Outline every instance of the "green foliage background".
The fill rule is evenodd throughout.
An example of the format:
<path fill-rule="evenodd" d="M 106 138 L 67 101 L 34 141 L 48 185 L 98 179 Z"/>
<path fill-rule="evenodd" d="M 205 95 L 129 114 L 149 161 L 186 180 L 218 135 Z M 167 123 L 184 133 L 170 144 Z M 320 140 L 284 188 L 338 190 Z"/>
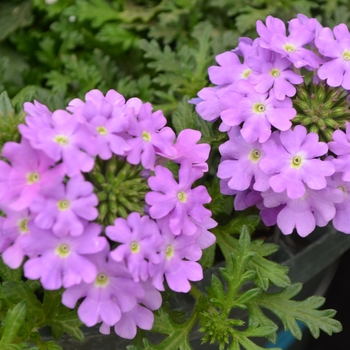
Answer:
<path fill-rule="evenodd" d="M 21 109 L 23 102 L 36 99 L 52 108 L 63 108 L 68 101 L 76 97 L 82 98 L 87 91 L 97 88 L 105 92 L 112 87 L 127 97 L 138 96 L 145 101 L 151 101 L 169 113 L 173 112 L 184 95 L 194 97 L 201 88 L 208 84 L 207 67 L 213 63 L 216 54 L 235 47 L 239 36 L 256 37 L 255 22 L 259 19 L 264 20 L 267 15 L 275 15 L 286 21 L 300 13 L 310 16 L 316 16 L 325 26 L 349 21 L 349 3 L 344 0 L 313 1 L 295 0 L 165 0 L 161 1 L 151 0 L 59 0 L 49 6 L 44 0 L 5 0 L 0 3 L 0 90 L 8 92 L 17 110 Z"/>
<path fill-rule="evenodd" d="M 255 22 L 271 14 L 287 21 L 300 13 L 318 18 L 323 25 L 332 27 L 339 23 L 350 23 L 350 3 L 346 0 L 323 0 L 319 1 L 291 0 L 59 0 L 50 5 L 43 0 L 3 0 L 0 4 L 0 135 L 0 145 L 9 140 L 19 140 L 17 124 L 23 120 L 23 103 L 35 99 L 53 109 L 64 108 L 72 98 L 84 98 L 84 94 L 95 87 L 105 93 L 112 88 L 129 98 L 135 96 L 152 103 L 155 109 L 162 109 L 177 133 L 187 127 L 201 130 L 203 137 L 202 142 L 208 142 L 213 146 L 210 177 L 214 174 L 219 157 L 215 151 L 225 138 L 214 125 L 203 122 L 186 101 L 208 84 L 207 68 L 215 63 L 215 55 L 234 48 L 240 36 L 256 37 Z M 318 337 L 320 329 L 330 334 L 341 330 L 340 324 L 333 319 L 335 310 L 317 310 L 324 302 L 324 298 L 312 297 L 300 303 L 290 299 L 300 291 L 300 285 L 290 285 L 287 269 L 267 259 L 278 247 L 258 241 L 251 241 L 250 237 L 259 221 L 255 215 L 232 216 L 232 199 L 222 196 L 219 191 L 218 182 L 211 179 L 206 184 L 213 199 L 210 208 L 220 225 L 214 230 L 218 244 L 227 264 L 220 277 L 214 276 L 205 294 L 193 287 L 191 292 L 196 301 L 194 311 L 185 322 L 177 322 L 165 305 L 157 312 L 153 330 L 166 336 L 165 340 L 155 345 L 140 336 L 130 349 L 192 349 L 187 336 L 199 319 L 204 342 L 216 343 L 222 349 L 263 349 L 251 341 L 251 337 L 264 337 L 272 341 L 276 339 L 277 325 L 262 312 L 264 308 L 275 314 L 296 338 L 300 339 L 301 332 L 296 320 L 306 323 L 314 336 Z M 76 313 L 60 305 L 60 291 L 44 293 L 37 281 L 21 281 L 22 271 L 11 271 L 0 261 L 0 290 L 0 349 L 61 349 L 54 341 L 43 343 L 37 330 L 44 326 L 51 326 L 55 339 L 66 333 L 78 339 L 83 337 Z M 236 308 L 249 310 L 249 319 L 244 328 L 242 320 L 232 318 L 230 311 Z M 201 263 L 205 268 L 213 265 L 216 246 L 205 251 Z M 280 293 L 268 293 L 269 285 L 279 286 Z M 251 289 L 242 288 L 248 280 L 251 284 Z"/>

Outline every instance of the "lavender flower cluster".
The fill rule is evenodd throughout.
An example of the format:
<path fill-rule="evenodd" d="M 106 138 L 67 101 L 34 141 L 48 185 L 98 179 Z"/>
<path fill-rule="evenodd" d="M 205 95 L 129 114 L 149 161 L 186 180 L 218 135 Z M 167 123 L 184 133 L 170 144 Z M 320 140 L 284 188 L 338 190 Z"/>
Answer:
<path fill-rule="evenodd" d="M 188 101 L 196 105 L 196 110 L 203 119 L 212 122 L 222 118 L 219 130 L 228 134 L 228 141 L 220 146 L 221 160 L 218 171 L 222 194 L 235 195 L 234 204 L 237 211 L 255 205 L 261 210 L 261 217 L 266 225 L 277 225 L 284 234 L 291 234 L 295 228 L 300 236 L 307 236 L 318 226 L 325 226 L 332 220 L 335 228 L 346 233 L 350 233 L 350 126 L 349 100 L 345 89 L 350 89 L 350 32 L 344 23 L 336 26 L 333 31 L 329 28 L 323 28 L 316 19 L 300 15 L 288 22 L 288 34 L 285 25 L 280 19 L 268 16 L 265 23 L 257 21 L 258 39 L 240 38 L 238 47 L 231 51 L 222 53 L 215 58 L 219 66 L 211 66 L 208 71 L 210 80 L 215 86 L 204 88 L 198 92 L 198 97 Z"/>
<path fill-rule="evenodd" d="M 188 129 L 182 131 L 176 138 L 172 129 L 166 126 L 166 120 L 161 111 L 152 112 L 152 105 L 137 98 L 126 99 L 113 89 L 104 96 L 99 90 L 93 90 L 85 95 L 86 103 L 79 99 L 72 100 L 66 110 L 51 111 L 39 102 L 25 103 L 26 125 L 18 126 L 22 136 L 21 143 L 9 142 L 4 145 L 0 165 L 0 207 L 3 214 L 1 218 L 0 252 L 5 263 L 12 268 L 18 268 L 24 260 L 24 276 L 29 279 L 39 279 L 43 287 L 49 291 L 63 287 L 62 304 L 74 309 L 79 299 L 78 316 L 85 325 L 92 326 L 101 322 L 100 331 L 108 335 L 111 326 L 120 337 L 131 338 L 135 336 L 137 327 L 148 330 L 152 328 L 154 317 L 151 311 L 160 307 L 162 300 L 160 292 L 164 290 L 164 277 L 170 289 L 176 292 L 189 292 L 190 281 L 202 280 L 202 267 L 198 262 L 204 249 L 213 244 L 216 237 L 207 230 L 216 226 L 209 210 L 204 207 L 211 199 L 205 187 L 192 185 L 209 169 L 206 163 L 211 147 L 206 144 L 197 144 L 201 136 L 200 132 Z M 106 225 L 105 216 L 99 221 L 106 204 L 113 208 L 120 197 L 125 199 L 124 217 L 116 215 Z M 140 207 L 138 195 L 139 188 L 143 197 L 144 184 L 148 189 L 144 203 Z M 105 165 L 109 172 L 106 176 L 97 170 L 98 162 Z M 136 175 L 118 184 L 118 177 Z M 166 166 L 169 162 L 177 166 L 171 172 Z M 106 196 L 110 200 L 101 203 Z"/>

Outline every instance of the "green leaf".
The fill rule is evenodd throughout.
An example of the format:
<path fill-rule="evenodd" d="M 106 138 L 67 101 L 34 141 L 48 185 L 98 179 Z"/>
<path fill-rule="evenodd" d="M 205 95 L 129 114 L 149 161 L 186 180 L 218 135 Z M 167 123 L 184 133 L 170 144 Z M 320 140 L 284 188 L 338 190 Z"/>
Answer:
<path fill-rule="evenodd" d="M 99 32 L 97 33 L 96 38 L 102 42 L 107 43 L 110 45 L 119 45 L 123 51 L 127 51 L 133 47 L 138 45 L 138 38 L 135 34 L 128 30 L 123 28 L 117 23 L 111 23 L 103 26 Z"/>
<path fill-rule="evenodd" d="M 4 263 L 1 256 L 0 257 L 0 275 L 1 279 L 3 282 L 8 281 L 20 282 L 22 279 L 23 274 L 23 270 L 22 267 L 16 269 L 12 269 Z"/>
<path fill-rule="evenodd" d="M 16 94 L 12 100 L 13 106 L 18 110 L 22 110 L 25 102 L 36 100 L 41 103 L 46 105 L 52 110 L 62 108 L 66 107 L 65 106 L 63 99 L 61 95 L 57 93 L 53 93 L 49 90 L 35 85 L 28 85 L 25 87 Z"/>
<path fill-rule="evenodd" d="M 84 341 L 84 335 L 80 328 L 82 325 L 82 323 L 77 315 L 76 311 L 73 311 L 62 314 L 59 314 L 54 317 L 56 318 L 54 318 L 48 322 L 51 326 L 58 328 L 59 328 L 76 339 L 80 341 Z"/>
<path fill-rule="evenodd" d="M 60 93 L 65 94 L 67 90 L 67 86 L 68 86 L 70 82 L 70 78 L 67 76 L 57 71 L 51 71 L 44 75 L 47 79 L 47 86 L 51 87 L 53 92 L 57 92 Z"/>
<path fill-rule="evenodd" d="M 54 319 L 59 312 L 59 308 L 61 305 L 61 299 L 63 291 L 62 289 L 58 290 L 51 291 L 47 290 L 44 290 L 44 297 L 42 306 L 45 314 L 45 319 L 48 321 Z"/>
<path fill-rule="evenodd" d="M 325 300 L 323 297 L 313 296 L 303 301 L 299 301 L 289 300 L 301 291 L 301 284 L 294 284 L 278 293 L 266 293 L 259 296 L 252 302 L 271 311 L 279 318 L 280 318 L 286 330 L 290 330 L 293 336 L 298 339 L 301 339 L 302 333 L 298 324 L 296 321 L 298 320 L 304 323 L 309 329 L 314 338 L 318 338 L 321 330 L 330 335 L 341 331 L 342 329 L 341 323 L 333 318 L 336 313 L 336 310 L 316 310 L 321 306 L 322 306 Z"/>
<path fill-rule="evenodd" d="M 14 109 L 6 91 L 5 91 L 0 94 L 0 117 L 6 117 L 13 116 L 14 112 Z"/>
<path fill-rule="evenodd" d="M 290 284 L 290 280 L 288 276 L 288 271 L 289 271 L 288 267 L 279 264 L 270 260 L 265 259 L 262 255 L 256 254 L 248 266 L 256 272 L 256 276 L 255 283 L 260 287 L 265 290 L 267 290 L 269 286 L 270 282 L 279 287 L 285 287 Z"/>
<path fill-rule="evenodd" d="M 190 319 L 186 322 L 182 324 L 175 324 L 170 318 L 168 313 L 166 313 L 162 308 L 157 311 L 155 315 L 155 319 L 152 330 L 153 331 L 163 334 L 166 334 L 167 336 L 162 342 L 156 345 L 151 345 L 150 347 L 146 347 L 146 349 L 157 349 L 161 350 L 165 349 L 170 350 L 193 350 L 189 342 L 189 334 L 196 320 L 197 316 L 196 310 L 192 315 Z"/>
<path fill-rule="evenodd" d="M 238 307 L 244 308 L 248 307 L 244 304 L 246 304 L 256 297 L 258 295 L 261 293 L 261 289 L 259 288 L 253 288 L 249 290 L 240 295 L 234 302 L 235 306 Z"/>
<path fill-rule="evenodd" d="M 252 241 L 252 250 L 264 257 L 267 256 L 269 256 L 276 252 L 279 248 L 279 246 L 275 244 L 269 243 L 265 243 L 265 241 L 260 239 L 255 239 L 257 240 Z"/>
<path fill-rule="evenodd" d="M 252 251 L 255 253 L 253 258 L 249 261 L 248 268 L 256 273 L 255 278 L 255 284 L 264 290 L 267 290 L 271 282 L 272 283 L 280 287 L 285 287 L 290 284 L 290 280 L 287 274 L 288 272 L 288 268 L 266 259 L 258 253 L 262 248 L 260 243 L 257 245 L 252 243 Z M 232 261 L 231 254 L 237 251 L 238 247 L 238 241 L 230 235 L 222 230 L 222 227 L 215 227 L 213 230 L 217 238 L 217 245 L 218 243 L 225 258 L 227 268 L 231 269 L 233 265 Z M 273 250 L 271 246 L 269 246 L 269 250 Z"/>
<path fill-rule="evenodd" d="M 120 12 L 114 8 L 107 2 L 99 0 L 77 0 L 76 5 L 68 8 L 63 12 L 68 16 L 75 16 L 79 22 L 87 21 L 90 22 L 92 26 L 97 28 L 102 26 L 106 22 L 119 19 Z"/>
<path fill-rule="evenodd" d="M 211 280 L 211 284 L 207 289 L 209 297 L 212 298 L 211 300 L 214 298 L 220 302 L 222 304 L 226 303 L 225 302 L 225 296 L 224 289 L 223 285 L 221 281 L 217 276 L 213 274 Z"/>
<path fill-rule="evenodd" d="M 236 24 L 238 29 L 240 33 L 243 33 L 250 29 L 251 29 L 255 28 L 257 19 L 258 20 L 263 20 L 263 22 L 270 13 L 271 15 L 271 8 L 263 9 L 256 9 L 249 6 L 247 6 L 247 9 L 248 13 L 239 15 L 236 19 Z"/>
<path fill-rule="evenodd" d="M 239 343 L 243 346 L 243 348 L 247 350 L 266 350 L 266 349 L 259 346 L 254 343 L 248 338 L 246 336 L 242 335 L 235 334 L 236 339 L 234 340 Z M 237 349 L 239 350 L 240 349 L 239 345 L 237 348 L 237 345 L 233 345 L 236 347 L 228 347 L 228 350 Z M 271 350 L 283 350 L 280 348 L 268 348 Z"/>
<path fill-rule="evenodd" d="M 42 349 L 43 350 L 62 350 L 64 349 L 53 341 L 47 341 L 49 342 L 42 343 L 41 346 L 40 350 Z"/>
<path fill-rule="evenodd" d="M 248 303 L 249 319 L 249 326 L 253 326 L 254 327 L 258 326 L 265 327 L 275 327 L 277 330 L 277 325 L 269 318 L 263 313 L 259 306 L 255 303 L 251 302 L 252 303 Z M 271 334 L 266 337 L 270 342 L 275 343 L 277 338 L 277 334 L 276 332 L 272 332 Z"/>
<path fill-rule="evenodd" d="M 187 102 L 189 97 L 185 96 L 182 100 L 182 101 L 178 103 L 178 107 L 177 109 L 173 114 L 172 119 L 172 123 L 176 132 L 179 133 L 183 130 L 186 129 L 194 129 L 196 125 L 196 123 L 197 115 L 194 113 L 192 105 L 191 105 Z"/>
<path fill-rule="evenodd" d="M 12 342 L 12 341 L 17 334 L 24 321 L 26 314 L 26 302 L 23 300 L 17 304 L 14 308 L 7 311 L 6 317 L 4 321 L 5 324 L 2 336 L 0 342 L 0 348 L 5 347 Z"/>
<path fill-rule="evenodd" d="M 27 314 L 31 316 L 40 322 L 44 317 L 43 312 L 42 305 L 34 293 L 24 281 L 17 282 L 11 281 L 7 281 L 2 284 L 5 297 L 10 303 L 16 304 L 22 301 L 26 301 L 27 310 Z"/>
<path fill-rule="evenodd" d="M 254 232 L 255 228 L 256 228 L 260 221 L 260 216 L 256 215 L 248 215 L 245 213 L 243 214 L 235 215 L 235 216 L 227 225 L 220 227 L 220 230 L 230 234 L 240 234 L 244 226 L 245 227 L 246 227 L 250 233 Z"/>
<path fill-rule="evenodd" d="M 215 258 L 216 244 L 215 242 L 214 244 L 207 248 L 203 250 L 202 256 L 199 262 L 204 269 L 207 268 L 209 268 L 213 266 Z"/>
<path fill-rule="evenodd" d="M 3 2 L 0 6 L 0 41 L 4 40 L 7 37 L 18 28 L 27 26 L 31 24 L 33 20 L 31 9 L 31 1 L 25 1 L 20 4 L 13 3 L 7 2 Z"/>

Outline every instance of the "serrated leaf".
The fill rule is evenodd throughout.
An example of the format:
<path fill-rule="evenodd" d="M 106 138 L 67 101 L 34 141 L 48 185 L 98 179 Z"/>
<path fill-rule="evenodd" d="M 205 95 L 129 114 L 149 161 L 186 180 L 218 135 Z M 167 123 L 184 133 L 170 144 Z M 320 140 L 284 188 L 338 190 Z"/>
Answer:
<path fill-rule="evenodd" d="M 271 13 L 271 9 L 270 7 L 266 9 L 256 9 L 249 6 L 247 6 L 247 14 L 243 14 L 239 15 L 236 19 L 236 24 L 238 29 L 241 34 L 247 31 L 247 30 L 255 28 L 257 19 L 258 20 L 265 20 L 267 16 Z"/>
<path fill-rule="evenodd" d="M 33 292 L 23 281 L 19 282 L 7 281 L 3 283 L 2 287 L 7 300 L 14 304 L 16 304 L 22 301 L 26 301 L 27 314 L 32 316 L 39 320 L 43 319 L 43 312 L 42 305 Z"/>
<path fill-rule="evenodd" d="M 49 324 L 55 327 L 60 328 L 65 332 L 70 335 L 74 338 L 80 341 L 84 341 L 84 335 L 80 328 L 82 325 L 82 323 L 77 315 L 76 311 L 71 311 L 64 314 L 59 314 L 49 322 Z"/>
<path fill-rule="evenodd" d="M 62 93 L 63 95 L 65 94 L 67 90 L 67 86 L 69 85 L 70 81 L 70 80 L 69 76 L 63 74 L 57 71 L 53 70 L 44 75 L 47 79 L 47 86 L 51 87 L 53 92 Z"/>
<path fill-rule="evenodd" d="M 248 268 L 256 272 L 255 279 L 256 285 L 264 290 L 268 289 L 270 282 L 280 287 L 285 287 L 290 284 L 290 280 L 287 274 L 288 272 L 288 268 L 266 259 L 258 253 L 258 250 L 252 249 L 255 253 L 254 257 L 249 261 Z M 231 254 L 236 252 L 238 248 L 238 240 L 222 230 L 220 226 L 213 229 L 217 239 L 217 245 L 218 243 L 225 258 L 227 268 L 232 269 L 233 265 L 232 261 Z M 254 244 L 252 248 L 255 248 Z"/>
<path fill-rule="evenodd" d="M 260 306 L 269 310 L 280 318 L 286 330 L 290 330 L 292 334 L 295 338 L 300 339 L 302 334 L 299 326 L 296 320 L 303 322 L 309 329 L 312 335 L 316 338 L 318 338 L 321 329 L 328 334 L 340 332 L 342 328 L 340 322 L 334 319 L 335 311 L 333 310 L 317 310 L 317 308 L 323 304 L 325 298 L 314 296 L 303 301 L 298 301 L 290 300 L 290 298 L 296 295 L 301 290 L 301 284 L 295 284 L 278 293 L 267 293 L 259 295 L 252 303 L 256 303 Z"/>
<path fill-rule="evenodd" d="M 256 271 L 256 277 L 255 281 L 257 285 L 265 290 L 267 290 L 271 281 L 274 284 L 279 287 L 285 287 L 290 284 L 290 280 L 287 274 L 289 270 L 288 268 L 277 263 L 266 259 L 260 255 L 256 254 L 252 260 L 249 264 L 250 268 Z"/>
<path fill-rule="evenodd" d="M 248 303 L 249 319 L 249 326 L 253 326 L 255 327 L 259 326 L 264 327 L 273 327 L 277 329 L 278 328 L 276 324 L 269 318 L 265 315 L 257 304 L 253 303 Z M 275 343 L 277 338 L 277 334 L 276 332 L 272 332 L 271 334 L 266 337 L 270 342 Z"/>
<path fill-rule="evenodd" d="M 238 336 L 238 342 L 242 345 L 244 349 L 249 350 L 265 350 L 265 348 L 263 348 L 254 343 L 248 338 L 244 336 Z M 270 350 L 283 350 L 280 348 L 270 348 Z M 236 334 L 235 336 L 237 336 Z"/>
<path fill-rule="evenodd" d="M 257 239 L 252 242 L 252 250 L 256 252 L 263 257 L 272 255 L 274 253 L 279 249 L 279 246 L 275 244 L 271 243 L 265 243 L 264 240 Z"/>
<path fill-rule="evenodd" d="M 216 244 L 215 242 L 214 244 L 207 248 L 203 250 L 202 256 L 200 260 L 199 261 L 200 264 L 204 269 L 212 267 L 214 263 L 215 258 Z"/>
<path fill-rule="evenodd" d="M 154 324 L 151 330 L 163 334 L 167 334 L 167 338 L 160 343 L 156 345 L 150 345 L 145 348 L 148 349 L 157 349 L 161 350 L 165 349 L 170 350 L 193 350 L 189 342 L 189 334 L 193 326 L 196 319 L 196 312 L 184 323 L 180 324 L 176 324 L 170 319 L 169 314 L 162 309 L 161 309 L 156 312 Z"/>
<path fill-rule="evenodd" d="M 62 108 L 65 106 L 61 95 L 57 93 L 53 94 L 50 90 L 42 88 L 38 86 L 32 85 L 28 85 L 25 87 L 16 94 L 12 100 L 13 106 L 18 110 L 22 110 L 25 102 L 36 100 L 41 103 L 46 105 L 52 110 Z"/>
<path fill-rule="evenodd" d="M 110 23 L 103 26 L 99 32 L 97 33 L 96 38 L 101 41 L 107 43 L 111 45 L 120 45 L 123 51 L 129 50 L 131 48 L 135 45 L 136 46 L 138 42 L 138 38 L 135 34 L 128 30 L 123 28 L 118 24 L 114 23 Z"/>
<path fill-rule="evenodd" d="M 253 288 L 249 290 L 240 295 L 234 302 L 235 305 L 239 305 L 242 304 L 242 305 L 246 304 L 256 297 L 261 293 L 261 289 L 259 288 Z"/>
<path fill-rule="evenodd" d="M 207 287 L 208 294 L 210 298 L 215 298 L 219 300 L 221 302 L 223 302 L 225 298 L 224 288 L 222 283 L 219 278 L 215 275 L 213 274 L 211 279 L 211 283 L 210 287 Z"/>
<path fill-rule="evenodd" d="M 230 234 L 240 234 L 244 226 L 251 234 L 255 229 L 260 221 L 260 217 L 257 215 L 252 215 L 242 214 L 244 215 L 239 215 L 235 217 L 226 225 L 220 228 L 223 231 Z"/>
<path fill-rule="evenodd" d="M 20 4 L 7 2 L 3 2 L 0 6 L 0 41 L 4 40 L 4 39 L 18 28 L 23 27 L 30 25 L 33 19 L 31 9 L 31 1 L 25 1 Z"/>
<path fill-rule="evenodd" d="M 193 112 L 193 107 L 187 102 L 188 98 L 186 96 L 181 100 L 183 101 L 179 102 L 177 110 L 173 113 L 172 119 L 172 123 L 176 132 L 179 133 L 183 130 L 186 129 L 194 129 L 195 127 L 197 115 Z"/>
<path fill-rule="evenodd" d="M 8 117 L 13 115 L 14 113 L 14 109 L 6 91 L 5 91 L 0 94 L 0 118 L 4 117 Z"/>
<path fill-rule="evenodd" d="M 21 267 L 17 269 L 12 269 L 6 265 L 2 259 L 1 255 L 0 258 L 0 275 L 1 279 L 3 282 L 8 281 L 20 282 L 22 279 L 23 274 L 23 270 Z"/>
<path fill-rule="evenodd" d="M 10 344 L 15 336 L 16 336 L 18 331 L 22 325 L 24 321 L 26 314 L 27 307 L 26 306 L 26 302 L 23 300 L 17 304 L 14 308 L 7 311 L 6 317 L 4 321 L 5 324 L 2 336 L 0 342 L 0 348 L 6 347 L 6 345 Z"/>
<path fill-rule="evenodd" d="M 61 297 L 63 292 L 62 288 L 61 290 L 53 290 L 55 291 L 44 290 L 43 309 L 45 314 L 45 318 L 47 322 L 51 322 L 52 318 L 53 320 L 59 312 L 58 308 L 61 306 Z"/>
<path fill-rule="evenodd" d="M 278 329 L 277 325 L 270 325 L 270 326 L 250 327 L 246 330 L 242 332 L 240 333 L 248 337 L 266 337 L 273 333 L 277 331 Z"/>
<path fill-rule="evenodd" d="M 46 347 L 43 349 L 48 350 L 62 350 L 64 349 L 53 341 L 49 341 L 42 344 L 42 346 Z"/>
<path fill-rule="evenodd" d="M 89 21 L 93 27 L 97 28 L 102 26 L 106 22 L 113 20 L 119 20 L 120 12 L 115 9 L 107 2 L 102 1 L 98 0 L 77 0 L 76 5 L 66 9 L 64 13 L 69 16 L 76 16 L 77 19 L 82 22 L 85 21 Z"/>

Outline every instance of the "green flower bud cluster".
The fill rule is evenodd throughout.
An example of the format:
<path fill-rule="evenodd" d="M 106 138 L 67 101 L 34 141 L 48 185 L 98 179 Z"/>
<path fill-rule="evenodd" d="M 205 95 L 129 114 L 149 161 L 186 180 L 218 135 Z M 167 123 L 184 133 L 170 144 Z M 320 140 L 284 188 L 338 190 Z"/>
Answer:
<path fill-rule="evenodd" d="M 202 339 L 202 342 L 205 343 L 209 342 L 210 344 L 219 343 L 219 349 L 222 350 L 225 348 L 226 344 L 230 344 L 230 338 L 234 338 L 235 334 L 235 327 L 244 325 L 244 321 L 241 320 L 229 319 L 222 317 L 222 315 L 216 312 L 209 313 L 205 312 L 202 312 L 200 318 L 200 323 L 201 327 L 198 331 L 206 334 Z"/>
<path fill-rule="evenodd" d="M 302 85 L 297 87 L 297 93 L 293 100 L 293 105 L 297 112 L 296 117 L 291 121 L 295 126 L 300 124 L 306 127 L 309 132 L 314 132 L 318 134 L 321 141 L 327 142 L 331 141 L 333 132 L 338 129 L 345 129 L 345 123 L 350 121 L 350 105 L 347 92 L 340 88 L 333 88 L 321 83 L 318 85 L 311 84 L 311 86 Z"/>
<path fill-rule="evenodd" d="M 96 157 L 94 169 L 89 173 L 85 174 L 87 180 L 91 182 L 94 186 L 94 191 L 98 197 L 99 203 L 98 207 L 99 215 L 97 221 L 104 226 L 113 225 L 114 221 L 117 217 L 121 217 L 125 218 L 132 212 L 138 212 L 142 215 L 145 202 L 144 197 L 149 190 L 146 178 L 142 177 L 140 173 L 143 168 L 140 166 L 130 164 L 124 160 L 115 155 L 110 159 L 106 161 Z"/>

